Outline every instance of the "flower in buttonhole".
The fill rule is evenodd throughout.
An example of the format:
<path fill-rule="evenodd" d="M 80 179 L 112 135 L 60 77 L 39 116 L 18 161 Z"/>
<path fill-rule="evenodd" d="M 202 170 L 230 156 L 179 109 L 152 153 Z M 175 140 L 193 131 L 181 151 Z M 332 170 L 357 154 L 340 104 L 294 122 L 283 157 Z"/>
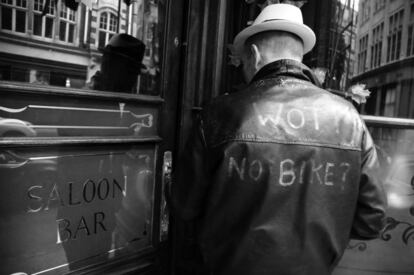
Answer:
<path fill-rule="evenodd" d="M 327 70 L 326 68 L 318 67 L 314 68 L 312 70 L 314 74 L 320 83 L 323 84 L 325 82 Z"/>
<path fill-rule="evenodd" d="M 371 92 L 367 89 L 365 89 L 366 85 L 364 84 L 358 84 L 351 86 L 348 90 L 348 94 L 349 94 L 352 100 L 359 104 L 366 103 L 367 96 L 368 97 L 369 97 Z"/>

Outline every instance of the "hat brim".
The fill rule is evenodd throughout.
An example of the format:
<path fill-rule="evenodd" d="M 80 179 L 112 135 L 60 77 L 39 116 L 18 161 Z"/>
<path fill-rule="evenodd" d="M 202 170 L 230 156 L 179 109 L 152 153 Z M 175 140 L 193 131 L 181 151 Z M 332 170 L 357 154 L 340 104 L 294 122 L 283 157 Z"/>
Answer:
<path fill-rule="evenodd" d="M 243 49 L 246 39 L 258 33 L 268 31 L 282 31 L 289 32 L 296 35 L 302 39 L 304 46 L 304 53 L 311 51 L 314 46 L 316 42 L 316 37 L 313 31 L 307 26 L 303 24 L 298 24 L 290 21 L 282 20 L 275 20 L 271 21 L 265 22 L 259 24 L 253 25 L 248 27 L 243 30 L 235 37 L 233 45 L 236 52 L 235 55 L 240 55 L 243 51 Z"/>

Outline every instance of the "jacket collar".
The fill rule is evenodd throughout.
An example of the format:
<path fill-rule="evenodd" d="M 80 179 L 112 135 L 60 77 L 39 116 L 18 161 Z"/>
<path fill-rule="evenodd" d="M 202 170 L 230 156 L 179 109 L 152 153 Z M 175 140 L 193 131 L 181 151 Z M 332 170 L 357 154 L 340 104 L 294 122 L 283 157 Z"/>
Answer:
<path fill-rule="evenodd" d="M 306 66 L 300 62 L 294 60 L 288 59 L 278 60 L 267 64 L 258 71 L 255 75 L 251 81 L 251 83 L 261 80 L 280 77 L 281 76 L 286 77 L 290 77 L 308 81 L 320 87 L 321 85 L 320 83 L 311 70 Z"/>

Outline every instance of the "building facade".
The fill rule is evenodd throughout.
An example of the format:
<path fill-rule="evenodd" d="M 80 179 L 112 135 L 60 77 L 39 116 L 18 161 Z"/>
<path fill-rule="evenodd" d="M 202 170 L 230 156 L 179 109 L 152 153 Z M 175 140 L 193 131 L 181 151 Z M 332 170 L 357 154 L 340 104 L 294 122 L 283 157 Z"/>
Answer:
<path fill-rule="evenodd" d="M 343 90 L 347 89 L 354 74 L 356 27 L 357 13 L 354 0 L 338 1 L 325 0 L 321 1 L 309 1 L 302 7 L 304 23 L 313 29 L 317 38 L 316 44 L 313 50 L 305 56 L 304 63 L 313 68 L 317 68 L 325 74 L 325 87 L 330 88 Z"/>
<path fill-rule="evenodd" d="M 357 58 L 356 75 L 352 82 L 366 84 L 367 88 L 371 91 L 371 95 L 367 102 L 361 109 L 363 114 L 410 118 L 414 118 L 414 97 L 412 93 L 414 86 L 414 1 L 398 0 L 384 0 L 378 1 L 364 0 L 359 3 L 360 12 L 357 35 Z"/>

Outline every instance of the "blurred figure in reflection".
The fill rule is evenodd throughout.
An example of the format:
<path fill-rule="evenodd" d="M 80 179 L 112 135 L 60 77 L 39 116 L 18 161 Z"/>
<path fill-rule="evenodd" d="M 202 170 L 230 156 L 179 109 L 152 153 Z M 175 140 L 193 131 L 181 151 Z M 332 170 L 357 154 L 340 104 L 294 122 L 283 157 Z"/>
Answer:
<path fill-rule="evenodd" d="M 111 38 L 107 45 L 105 46 L 102 61 L 100 75 L 98 75 L 94 82 L 94 89 L 117 92 L 123 92 L 132 93 L 137 82 L 137 78 L 140 73 L 142 66 L 142 61 L 145 49 L 145 45 L 138 39 L 127 34 L 118 34 Z"/>
<path fill-rule="evenodd" d="M 45 74 L 40 71 L 36 71 L 36 76 L 35 74 L 36 79 L 31 83 L 38 84 L 47 85 L 49 84 L 46 78 Z"/>
<path fill-rule="evenodd" d="M 89 82 L 87 82 L 83 88 L 85 89 L 94 90 L 101 90 L 100 86 L 101 78 L 101 73 L 99 70 L 95 72 L 95 74 L 91 77 Z"/>
<path fill-rule="evenodd" d="M 69 269 L 74 270 L 99 262 L 105 262 L 108 258 L 108 253 L 112 246 L 112 235 L 116 225 L 116 219 L 115 214 L 120 207 L 123 199 L 123 192 L 122 187 L 123 173 L 121 167 L 123 156 L 119 154 L 109 152 L 104 154 L 94 153 L 88 156 L 84 156 L 77 154 L 58 158 L 58 177 L 56 185 L 51 187 L 51 198 L 57 207 L 56 223 L 59 230 L 58 242 L 64 249 Z"/>
<path fill-rule="evenodd" d="M 122 166 L 125 184 L 124 196 L 119 209 L 116 214 L 116 225 L 113 236 L 113 246 L 118 248 L 121 247 L 126 247 L 128 251 L 133 251 L 139 249 L 143 245 L 148 244 L 148 239 L 151 232 L 151 223 L 153 183 L 153 175 L 152 160 L 150 156 L 146 154 L 141 154 L 140 150 L 130 150 L 124 159 Z"/>
<path fill-rule="evenodd" d="M 93 263 L 108 260 L 109 251 L 118 247 L 113 238 L 115 227 L 119 233 L 119 219 L 114 215 L 128 204 L 125 197 L 128 192 L 124 188 L 120 196 L 119 188 L 114 190 L 114 181 L 121 186 L 127 179 L 122 167 L 125 160 L 123 156 L 116 152 L 109 152 L 102 155 L 94 155 L 88 158 L 72 157 L 61 158 L 59 162 L 60 183 L 72 186 L 68 188 L 59 186 L 59 190 L 67 190 L 62 192 L 63 196 L 73 201 L 72 207 L 58 207 L 57 219 L 59 223 L 59 231 L 60 241 L 65 251 L 70 270 L 74 270 Z M 132 92 L 135 86 L 142 66 L 141 63 L 145 48 L 144 44 L 139 40 L 127 34 L 118 34 L 113 37 L 105 47 L 102 59 L 101 70 L 96 72 L 91 79 L 93 89 L 116 92 Z M 139 226 L 145 232 L 147 216 L 141 215 L 142 222 Z M 108 194 L 116 194 L 104 199 L 99 199 L 98 193 Z M 131 182 L 132 185 L 138 185 L 144 180 L 139 178 L 136 182 Z M 128 225 L 131 220 L 124 216 L 123 222 Z M 144 208 L 136 210 L 146 213 Z M 102 189 L 98 189 L 101 183 Z M 135 215 L 130 219 L 136 219 Z"/>

